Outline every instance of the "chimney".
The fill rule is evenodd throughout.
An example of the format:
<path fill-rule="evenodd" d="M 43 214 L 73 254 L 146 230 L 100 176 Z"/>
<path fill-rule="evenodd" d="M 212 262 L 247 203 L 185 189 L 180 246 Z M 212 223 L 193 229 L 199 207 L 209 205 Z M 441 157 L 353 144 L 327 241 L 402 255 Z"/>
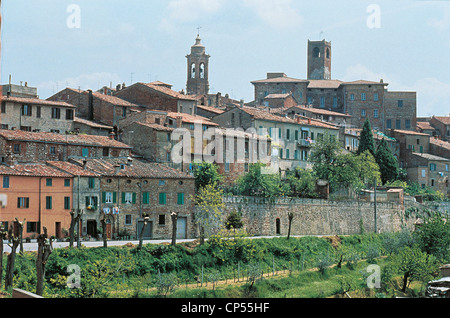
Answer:
<path fill-rule="evenodd" d="M 93 94 L 92 90 L 88 90 L 88 119 L 92 121 L 94 118 L 94 113 L 93 98 Z"/>
<path fill-rule="evenodd" d="M 132 166 L 133 159 L 129 157 L 128 157 L 127 161 L 127 165 L 130 166 Z"/>
<path fill-rule="evenodd" d="M 176 119 L 176 126 L 177 128 L 181 128 L 182 126 L 182 116 L 177 116 Z"/>
<path fill-rule="evenodd" d="M 311 120 L 312 119 L 308 118 L 308 125 L 311 125 Z"/>
<path fill-rule="evenodd" d="M 240 101 L 240 106 L 242 109 L 244 105 L 244 101 L 242 98 Z"/>
<path fill-rule="evenodd" d="M 82 164 L 83 169 L 86 170 L 87 162 L 87 161 L 84 157 Z"/>
<path fill-rule="evenodd" d="M 109 139 L 113 140 L 115 136 L 114 132 L 112 130 L 109 134 Z"/>

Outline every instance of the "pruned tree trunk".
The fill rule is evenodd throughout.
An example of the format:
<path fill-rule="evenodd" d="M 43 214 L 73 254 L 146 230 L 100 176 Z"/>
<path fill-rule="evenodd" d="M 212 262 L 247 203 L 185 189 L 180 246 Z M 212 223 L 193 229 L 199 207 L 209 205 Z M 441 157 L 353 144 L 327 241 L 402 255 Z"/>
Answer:
<path fill-rule="evenodd" d="M 100 221 L 102 225 L 102 231 L 103 247 L 106 248 L 107 248 L 107 235 L 106 230 L 107 226 L 106 221 L 106 216 L 104 213 L 102 217 L 100 220 Z"/>
<path fill-rule="evenodd" d="M 43 227 L 44 233 L 38 236 L 37 240 L 38 246 L 36 261 L 36 269 L 37 279 L 36 290 L 36 294 L 42 296 L 43 292 L 44 283 L 45 277 L 45 267 L 48 259 L 53 250 L 52 243 L 52 238 L 49 239 L 47 233 L 47 227 Z"/>
<path fill-rule="evenodd" d="M 75 211 L 73 210 L 70 212 L 71 220 L 69 231 L 70 239 L 69 243 L 69 247 L 73 247 L 74 243 L 74 239 L 75 237 L 74 233 L 76 225 L 78 224 L 80 219 L 82 215 L 82 209 L 80 212 L 80 209 L 75 217 Z M 78 235 L 77 236 L 78 238 Z"/>
<path fill-rule="evenodd" d="M 288 234 L 287 239 L 291 238 L 290 237 L 291 231 L 292 221 L 294 217 L 294 216 L 293 212 L 289 212 L 288 215 Z"/>
<path fill-rule="evenodd" d="M 177 212 L 173 212 L 171 213 L 172 227 L 172 243 L 170 243 L 174 246 L 176 245 L 177 231 L 177 224 L 178 214 Z"/>
<path fill-rule="evenodd" d="M 2 285 L 3 273 L 3 249 L 4 239 L 6 238 L 7 234 L 7 232 L 2 230 L 0 227 L 0 286 Z"/>
<path fill-rule="evenodd" d="M 139 241 L 138 250 L 140 251 L 142 249 L 144 233 L 146 228 L 148 224 L 149 218 L 147 214 L 144 214 L 144 222 L 143 227 L 140 234 Z"/>
<path fill-rule="evenodd" d="M 11 227 L 8 232 L 8 238 L 9 244 L 8 244 L 11 249 L 11 253 L 9 254 L 7 258 L 7 262 L 5 280 L 5 290 L 8 290 L 13 284 L 13 277 L 15 262 L 17 246 L 18 247 L 20 243 L 19 237 L 15 237 L 13 233 L 12 227 Z"/>
<path fill-rule="evenodd" d="M 23 255 L 23 230 L 24 224 L 26 219 L 23 220 L 25 221 L 20 222 L 16 217 L 15 220 L 16 225 L 17 223 L 18 229 L 18 236 L 20 247 L 20 254 Z"/>

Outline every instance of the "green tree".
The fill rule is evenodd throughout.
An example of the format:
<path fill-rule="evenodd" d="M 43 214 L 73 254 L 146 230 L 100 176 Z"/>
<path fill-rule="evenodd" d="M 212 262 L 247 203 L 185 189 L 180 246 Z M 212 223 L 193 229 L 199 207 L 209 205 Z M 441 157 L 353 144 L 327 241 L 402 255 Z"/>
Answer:
<path fill-rule="evenodd" d="M 330 180 L 330 177 L 333 173 L 333 166 L 341 149 L 339 142 L 335 138 L 331 138 L 327 132 L 322 139 L 316 141 L 313 146 L 311 152 L 310 160 L 313 164 L 313 169 L 314 173 L 318 179 Z"/>
<path fill-rule="evenodd" d="M 397 254 L 391 255 L 392 259 L 393 265 L 396 270 L 402 277 L 402 292 L 405 292 L 412 281 L 426 281 L 432 278 L 434 273 L 438 268 L 438 264 L 432 255 L 428 255 L 420 250 L 418 247 L 412 247 L 406 246 L 400 250 Z"/>
<path fill-rule="evenodd" d="M 449 260 L 450 252 L 450 224 L 447 219 L 446 221 L 440 214 L 436 213 L 429 217 L 425 218 L 424 222 L 417 231 L 414 232 L 414 236 L 417 240 L 417 243 L 421 250 L 426 253 L 434 256 L 439 260 L 445 262 Z"/>
<path fill-rule="evenodd" d="M 203 162 L 193 166 L 193 172 L 195 179 L 195 184 L 197 190 L 206 185 L 211 184 L 217 184 L 224 178 L 218 171 L 218 167 L 215 163 Z"/>
<path fill-rule="evenodd" d="M 265 165 L 261 163 L 256 163 L 254 164 L 250 164 L 249 168 L 249 172 L 242 176 L 238 181 L 239 190 L 242 195 L 252 196 L 256 196 L 268 198 L 272 198 L 276 197 L 281 196 L 288 192 L 287 184 L 282 184 L 281 179 L 279 174 L 267 174 L 262 171 Z"/>
<path fill-rule="evenodd" d="M 385 139 L 382 139 L 377 149 L 376 153 L 375 158 L 380 170 L 381 176 L 381 180 L 383 184 L 386 184 L 387 182 L 396 180 L 399 176 L 399 170 L 398 161 L 396 157 L 394 156 Z"/>
<path fill-rule="evenodd" d="M 315 189 L 316 183 L 316 178 L 314 175 L 312 170 L 308 170 L 297 167 L 294 171 L 288 171 L 286 174 L 286 181 L 289 186 L 289 196 L 311 198 L 317 197 L 316 188 Z"/>
<path fill-rule="evenodd" d="M 373 180 L 377 180 L 377 183 L 381 182 L 381 175 L 379 166 L 376 161 L 375 157 L 370 153 L 367 149 L 366 151 L 358 155 L 357 156 L 358 169 L 359 177 L 360 181 L 365 184 L 372 184 Z"/>
<path fill-rule="evenodd" d="M 241 216 L 235 211 L 233 210 L 228 216 L 225 223 L 225 226 L 228 230 L 233 229 L 238 229 L 242 228 L 243 224 Z"/>
<path fill-rule="evenodd" d="M 359 146 L 357 152 L 358 155 L 366 151 L 367 150 L 369 150 L 372 155 L 375 156 L 375 145 L 372 131 L 370 122 L 368 118 L 367 118 L 364 123 L 361 133 Z"/>
<path fill-rule="evenodd" d="M 205 237 L 208 232 L 214 227 L 218 228 L 222 213 L 222 210 L 224 206 L 223 199 L 223 190 L 217 188 L 215 183 L 210 183 L 200 188 L 195 198 L 196 207 L 197 207 L 195 215 L 195 223 L 199 226 L 200 238 L 200 244 L 204 244 Z"/>

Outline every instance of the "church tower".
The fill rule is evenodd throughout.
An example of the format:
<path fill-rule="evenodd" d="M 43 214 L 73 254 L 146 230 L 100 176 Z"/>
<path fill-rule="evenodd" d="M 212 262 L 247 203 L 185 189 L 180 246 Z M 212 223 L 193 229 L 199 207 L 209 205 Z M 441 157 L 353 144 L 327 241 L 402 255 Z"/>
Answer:
<path fill-rule="evenodd" d="M 331 43 L 324 40 L 320 41 L 308 41 L 308 69 L 307 80 L 331 80 Z"/>
<path fill-rule="evenodd" d="M 198 33 L 197 35 L 196 42 L 191 48 L 191 54 L 186 56 L 187 60 L 187 66 L 188 70 L 187 75 L 187 94 L 200 95 L 209 94 L 209 82 L 208 78 L 209 64 L 209 60 L 210 56 L 205 53 L 205 46 L 201 45 L 201 40 Z"/>

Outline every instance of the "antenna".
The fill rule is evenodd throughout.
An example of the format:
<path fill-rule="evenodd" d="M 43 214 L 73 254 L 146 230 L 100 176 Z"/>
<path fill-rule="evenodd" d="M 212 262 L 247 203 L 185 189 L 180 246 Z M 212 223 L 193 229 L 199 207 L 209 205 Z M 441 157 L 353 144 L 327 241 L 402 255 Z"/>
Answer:
<path fill-rule="evenodd" d="M 319 39 L 322 39 L 322 37 L 324 33 L 325 32 L 321 31 L 320 30 Z"/>
<path fill-rule="evenodd" d="M 198 33 L 197 31 L 197 35 L 199 38 L 199 33 L 201 28 L 203 27 L 199 26 L 197 28 Z"/>

